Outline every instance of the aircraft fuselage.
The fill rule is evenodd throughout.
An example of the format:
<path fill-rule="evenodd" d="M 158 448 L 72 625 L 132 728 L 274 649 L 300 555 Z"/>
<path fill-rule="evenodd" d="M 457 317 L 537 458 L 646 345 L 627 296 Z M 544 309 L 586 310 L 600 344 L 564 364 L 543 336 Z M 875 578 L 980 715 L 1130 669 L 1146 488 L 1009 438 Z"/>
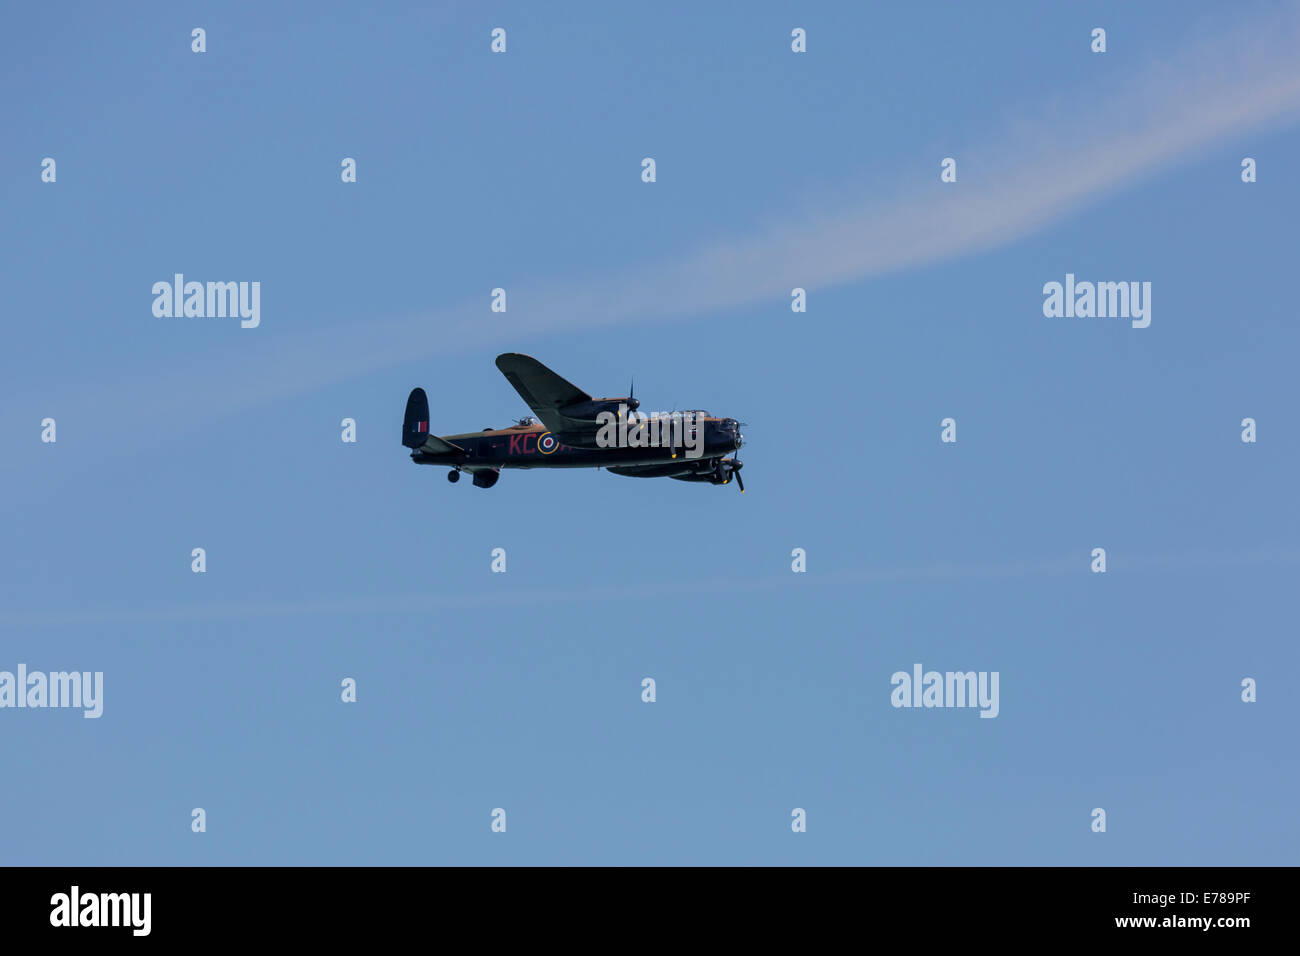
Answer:
<path fill-rule="evenodd" d="M 562 442 L 540 423 L 438 437 L 462 448 L 463 452 L 432 453 L 418 449 L 411 453 L 411 459 L 418 464 L 471 468 L 571 468 L 643 465 L 681 465 L 724 456 L 739 448 L 741 441 L 738 425 L 731 419 L 705 418 L 698 427 L 703 429 L 703 444 L 692 441 L 689 448 L 682 443 L 671 447 L 577 447 Z"/>

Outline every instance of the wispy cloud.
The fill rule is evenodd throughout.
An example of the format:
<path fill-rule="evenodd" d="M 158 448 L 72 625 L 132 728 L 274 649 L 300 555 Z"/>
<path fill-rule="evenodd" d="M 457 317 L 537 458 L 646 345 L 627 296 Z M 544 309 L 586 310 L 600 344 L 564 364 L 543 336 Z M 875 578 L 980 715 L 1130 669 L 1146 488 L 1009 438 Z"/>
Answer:
<path fill-rule="evenodd" d="M 1210 31 L 1188 40 L 1126 81 L 1028 105 L 996 126 L 990 118 L 985 141 L 961 149 L 961 182 L 948 186 L 939 184 L 888 200 L 843 194 L 832 208 L 793 224 L 783 222 L 753 234 L 714 239 L 673 259 L 608 276 L 568 276 L 548 288 L 511 289 L 511 312 L 485 323 L 483 303 L 367 323 L 362 336 L 354 326 L 315 333 L 310 342 L 286 342 L 253 355 L 229 355 L 158 378 L 134 375 L 116 387 L 90 389 L 76 400 L 119 421 L 147 420 L 177 432 L 237 412 L 413 360 L 497 345 L 511 345 L 540 335 L 617 324 L 680 320 L 788 296 L 792 286 L 815 288 L 865 279 L 985 251 L 1026 237 L 1138 177 L 1193 155 L 1200 148 L 1259 127 L 1295 120 L 1300 107 L 1300 8 L 1291 3 L 1223 32 Z"/>
<path fill-rule="evenodd" d="M 1024 561 L 934 563 L 920 566 L 862 567 L 806 575 L 784 574 L 701 579 L 675 577 L 661 581 L 641 581 L 634 585 L 557 589 L 488 590 L 481 592 L 395 594 L 343 598 L 310 596 L 297 599 L 266 601 L 232 601 L 175 605 L 102 606 L 91 608 L 0 612 L 0 631 L 17 631 L 108 623 L 206 621 L 383 614 L 424 616 L 434 611 L 486 609 L 511 606 L 619 604 L 669 596 L 711 595 L 757 592 L 771 594 L 794 588 L 821 587 L 868 587 L 874 585 L 926 585 L 936 582 L 1015 580 L 1089 574 L 1089 557 L 1079 553 Z M 1111 554 L 1109 575 L 1173 575 L 1242 568 L 1288 566 L 1300 563 L 1300 551 L 1286 548 L 1265 548 L 1242 551 L 1203 550 L 1156 554 Z"/>

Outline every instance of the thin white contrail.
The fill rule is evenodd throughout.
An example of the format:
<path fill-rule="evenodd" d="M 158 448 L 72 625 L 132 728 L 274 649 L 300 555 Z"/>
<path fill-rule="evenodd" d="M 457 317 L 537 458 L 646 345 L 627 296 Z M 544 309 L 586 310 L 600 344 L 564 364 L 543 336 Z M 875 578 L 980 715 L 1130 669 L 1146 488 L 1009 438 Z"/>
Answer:
<path fill-rule="evenodd" d="M 204 365 L 187 364 L 167 374 L 134 375 L 113 389 L 91 388 L 66 403 L 120 422 L 149 421 L 157 433 L 181 434 L 213 419 L 402 363 L 491 346 L 518 347 L 522 341 L 553 333 L 620 324 L 681 320 L 789 296 L 792 287 L 823 288 L 975 254 L 1021 239 L 1135 179 L 1195 154 L 1197 149 L 1251 130 L 1295 120 L 1300 110 L 1300 9 L 1294 2 L 1224 32 L 1215 30 L 1185 44 L 1122 83 L 1049 100 L 988 129 L 987 140 L 959 150 L 959 183 L 939 184 L 936 155 L 929 187 L 890 199 L 842 193 L 833 209 L 791 216 L 754 234 L 719 238 L 696 246 L 675 259 L 632 267 L 617 275 L 570 277 L 546 288 L 510 288 L 510 312 L 488 318 L 486 298 L 459 307 L 319 331 L 306 341 L 296 339 L 255 351 L 239 347 Z M 17 407 L 48 407 L 45 393 Z M 140 311 L 150 321 L 149 298 L 142 292 Z M 1236 168 L 1214 171 L 1214 177 L 1236 177 Z"/>

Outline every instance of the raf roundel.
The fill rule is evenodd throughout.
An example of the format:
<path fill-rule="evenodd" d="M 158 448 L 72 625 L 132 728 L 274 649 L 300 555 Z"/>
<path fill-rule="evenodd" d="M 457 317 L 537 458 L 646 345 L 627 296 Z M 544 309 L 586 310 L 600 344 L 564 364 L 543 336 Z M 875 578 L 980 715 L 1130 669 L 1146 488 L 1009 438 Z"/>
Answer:
<path fill-rule="evenodd" d="M 539 436 L 537 443 L 537 447 L 540 452 L 548 455 L 552 453 L 558 448 L 559 444 L 555 437 L 549 431 Z"/>

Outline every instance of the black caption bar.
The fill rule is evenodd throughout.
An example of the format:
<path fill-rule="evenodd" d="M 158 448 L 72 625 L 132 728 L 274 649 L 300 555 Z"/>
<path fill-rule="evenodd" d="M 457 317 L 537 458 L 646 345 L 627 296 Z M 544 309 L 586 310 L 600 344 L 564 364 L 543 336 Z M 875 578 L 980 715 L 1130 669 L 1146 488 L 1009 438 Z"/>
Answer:
<path fill-rule="evenodd" d="M 429 868 L 2 868 L 0 914 L 7 939 L 99 945 L 112 939 L 133 944 L 278 940 L 331 943 L 401 940 L 413 933 L 477 937 L 485 941 L 572 939 L 634 940 L 648 933 L 662 943 L 703 936 L 769 943 L 774 936 L 817 937 L 842 930 L 871 939 L 913 934 L 922 940 L 1124 938 L 1142 942 L 1211 940 L 1218 944 L 1286 931 L 1292 917 L 1285 909 L 1296 872 L 1283 868 L 1026 868 L 458 869 Z"/>

